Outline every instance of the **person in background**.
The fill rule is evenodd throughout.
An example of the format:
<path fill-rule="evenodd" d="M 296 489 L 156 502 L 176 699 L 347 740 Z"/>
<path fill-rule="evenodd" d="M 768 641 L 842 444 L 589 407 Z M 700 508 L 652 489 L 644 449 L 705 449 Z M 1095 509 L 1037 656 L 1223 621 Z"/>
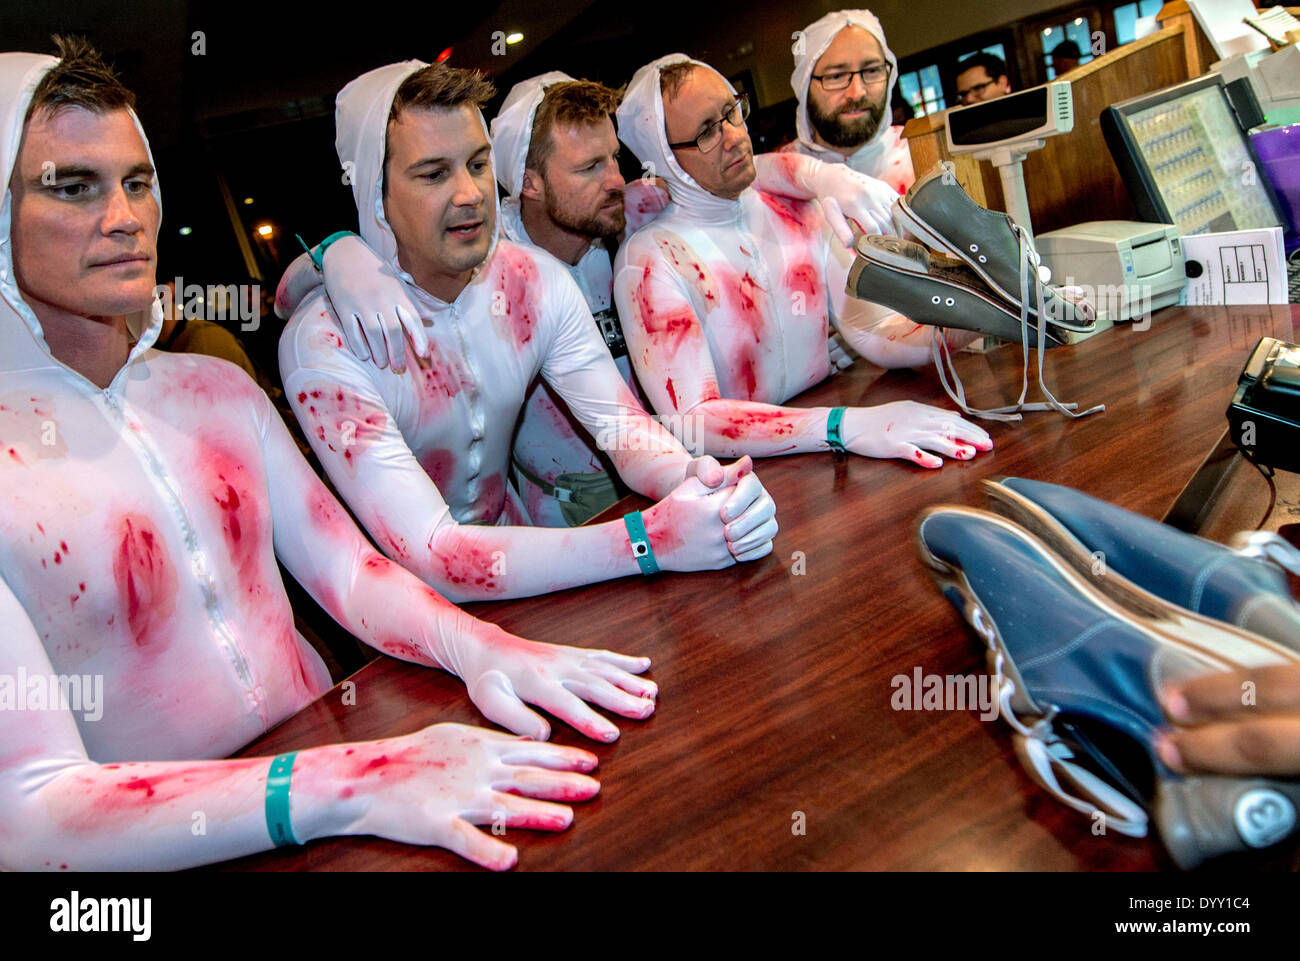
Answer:
<path fill-rule="evenodd" d="M 1066 39 L 1057 44 L 1051 51 L 1051 62 L 1057 79 L 1066 73 L 1075 69 L 1079 66 L 1081 57 L 1080 49 L 1075 41 Z"/>
<path fill-rule="evenodd" d="M 967 105 L 1000 98 L 1011 92 L 1006 65 L 1002 59 L 990 53 L 980 52 L 961 60 L 957 66 L 956 89 L 957 99 L 960 104 Z"/>
<path fill-rule="evenodd" d="M 154 348 L 169 352 L 202 354 L 220 358 L 236 365 L 266 389 L 269 385 L 263 384 L 258 372 L 238 339 L 226 327 L 198 316 L 187 317 L 184 304 L 178 301 L 174 281 L 168 281 L 158 287 L 162 302 L 163 325 Z"/>
<path fill-rule="evenodd" d="M 781 149 L 796 151 L 829 163 L 842 163 L 863 174 L 881 180 L 903 195 L 915 180 L 910 152 L 900 126 L 893 126 L 891 86 L 897 78 L 897 59 L 887 45 L 881 23 L 868 9 L 834 11 L 797 33 L 794 48 L 795 66 L 791 81 L 798 103 L 796 117 L 797 140 Z"/>

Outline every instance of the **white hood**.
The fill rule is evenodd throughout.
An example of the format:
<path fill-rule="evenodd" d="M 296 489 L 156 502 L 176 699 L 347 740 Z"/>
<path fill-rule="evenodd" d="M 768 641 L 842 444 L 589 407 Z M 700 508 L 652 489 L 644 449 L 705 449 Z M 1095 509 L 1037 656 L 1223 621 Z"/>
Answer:
<path fill-rule="evenodd" d="M 552 71 L 516 84 L 508 94 L 500 110 L 490 125 L 492 143 L 497 164 L 494 168 L 499 182 L 510 198 L 519 198 L 536 112 L 548 87 L 557 83 L 572 82 L 574 78 L 560 71 Z"/>
<path fill-rule="evenodd" d="M 619 137 L 643 164 L 654 165 L 645 171 L 647 175 L 662 177 L 667 183 L 672 202 L 670 207 L 679 209 L 692 219 L 703 222 L 731 219 L 738 215 L 739 201 L 719 197 L 705 190 L 681 167 L 668 145 L 660 83 L 660 74 L 663 67 L 680 62 L 690 62 L 709 70 L 714 68 L 678 52 L 662 57 L 639 69 L 634 75 L 616 113 Z M 734 95 L 736 90 L 723 78 L 729 91 Z"/>
<path fill-rule="evenodd" d="M 339 93 L 336 100 L 336 151 L 343 170 L 350 171 L 351 184 L 358 213 L 360 235 L 369 247 L 395 268 L 403 278 L 414 285 L 414 281 L 398 264 L 395 236 L 384 215 L 382 189 L 387 124 L 396 92 L 408 76 L 427 66 L 423 61 L 410 60 L 374 69 L 349 82 Z M 500 228 L 500 217 L 494 217 L 493 251 Z M 486 136 L 489 130 L 480 112 L 476 111 Z M 491 259 L 491 249 L 484 263 Z M 495 155 L 491 163 L 496 170 Z M 494 191 L 490 201 L 495 205 Z"/>
<path fill-rule="evenodd" d="M 0 372 L 51 366 L 57 363 L 49 353 L 40 324 L 31 308 L 22 298 L 15 281 L 10 233 L 12 214 L 12 198 L 9 185 L 21 143 L 26 114 L 36 87 L 44 76 L 58 61 L 52 56 L 22 53 L 0 53 L 0 186 L 4 190 L 0 204 Z M 162 323 L 161 308 L 155 300 L 150 323 L 144 331 L 131 355 L 131 361 L 149 348 L 156 339 Z M 147 138 L 134 111 L 130 111 L 152 164 L 153 159 Z M 152 191 L 161 216 L 161 199 L 157 176 L 154 176 Z"/>
<path fill-rule="evenodd" d="M 894 138 L 889 136 L 892 123 L 892 89 L 898 77 L 897 59 L 886 43 L 884 32 L 878 19 L 869 10 L 841 10 L 830 13 L 804 29 L 803 54 L 796 56 L 791 82 L 798 101 L 796 123 L 798 140 L 805 152 L 822 159 L 837 161 L 845 155 L 815 143 L 807 109 L 808 91 L 814 66 L 841 30 L 848 26 L 858 26 L 875 37 L 892 68 L 880 123 L 873 137 L 854 154 L 854 168 L 874 176 L 873 169 L 881 165 L 872 161 L 872 154 L 887 152 Z"/>

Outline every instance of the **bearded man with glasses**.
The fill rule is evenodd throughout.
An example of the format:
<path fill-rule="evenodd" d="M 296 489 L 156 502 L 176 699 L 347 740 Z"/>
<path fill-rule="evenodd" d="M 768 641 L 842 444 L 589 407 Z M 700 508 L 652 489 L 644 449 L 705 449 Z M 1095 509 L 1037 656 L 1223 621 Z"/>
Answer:
<path fill-rule="evenodd" d="M 846 164 L 855 171 L 884 181 L 902 195 L 915 180 L 910 153 L 900 127 L 892 126 L 885 118 L 892 117 L 891 90 L 898 74 L 896 58 L 887 45 L 879 20 L 869 10 L 844 10 L 832 12 L 795 34 L 793 49 L 796 65 L 790 82 L 799 101 L 796 117 L 797 139 L 782 150 L 799 152 L 829 163 Z"/>

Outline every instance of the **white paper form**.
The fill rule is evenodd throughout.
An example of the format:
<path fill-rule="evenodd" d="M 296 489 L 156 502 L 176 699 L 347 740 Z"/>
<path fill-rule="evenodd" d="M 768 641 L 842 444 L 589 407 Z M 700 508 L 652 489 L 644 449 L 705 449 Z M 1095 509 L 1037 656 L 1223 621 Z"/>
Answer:
<path fill-rule="evenodd" d="M 1186 0 L 1202 30 L 1210 41 L 1220 59 L 1225 59 L 1239 53 L 1270 49 L 1268 39 L 1244 22 L 1244 18 L 1257 16 L 1258 12 L 1251 0 Z"/>
<path fill-rule="evenodd" d="M 1200 276 L 1190 277 L 1178 303 L 1185 305 L 1287 304 L 1287 275 L 1281 227 L 1245 230 L 1184 236 L 1182 242 L 1190 274 L 1196 272 L 1193 262 L 1200 264 Z"/>

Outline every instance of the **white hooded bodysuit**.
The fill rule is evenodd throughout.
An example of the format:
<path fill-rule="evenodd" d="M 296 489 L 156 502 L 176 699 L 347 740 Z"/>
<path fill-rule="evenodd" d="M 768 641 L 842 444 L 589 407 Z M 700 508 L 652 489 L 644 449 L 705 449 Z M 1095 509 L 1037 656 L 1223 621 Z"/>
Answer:
<path fill-rule="evenodd" d="M 529 473 L 553 485 L 561 474 L 607 474 L 612 466 L 548 384 L 539 380 L 528 390 L 512 454 L 516 463 Z M 536 111 L 548 87 L 574 78 L 555 70 L 519 83 L 511 90 L 490 127 L 498 180 L 509 195 L 501 204 L 501 228 L 506 237 L 519 244 L 535 246 L 527 233 L 521 217 L 520 194 Z M 611 253 L 603 240 L 595 239 L 575 265 L 566 265 L 593 316 L 614 324 Z M 516 471 L 515 478 L 530 517 L 534 524 L 552 527 L 568 526 L 558 500 Z M 614 357 L 616 367 L 641 402 L 625 350 Z"/>
<path fill-rule="evenodd" d="M 888 46 L 879 20 L 869 10 L 853 9 L 829 13 L 802 31 L 800 53 L 795 54 L 795 66 L 791 80 L 798 102 L 796 117 L 797 140 L 781 149 L 800 152 L 828 163 L 844 163 L 856 171 L 886 182 L 901 194 L 905 194 L 915 180 L 909 147 L 902 135 L 902 127 L 890 125 L 893 83 L 897 80 L 897 59 Z M 858 26 L 875 37 L 892 68 L 881 123 L 872 138 L 853 153 L 847 156 L 832 148 L 822 146 L 815 141 L 807 107 L 809 85 L 814 67 L 836 36 L 847 26 Z"/>
<path fill-rule="evenodd" d="M 663 66 L 690 58 L 674 53 L 642 68 L 633 78 L 618 113 L 620 138 L 666 179 L 672 200 L 667 209 L 625 242 L 615 262 L 615 296 L 633 364 L 643 391 L 660 414 L 698 415 L 704 451 L 721 456 L 782 454 L 813 441 L 824 442 L 828 409 L 775 408 L 831 374 L 826 341 L 829 319 L 856 350 L 874 362 L 891 366 L 891 353 L 912 364 L 929 362 L 929 331 L 888 310 L 850 298 L 844 292 L 852 255 L 835 240 L 819 210 L 810 202 L 778 196 L 750 187 L 735 201 L 705 191 L 682 168 L 667 145 L 659 74 Z"/>
<path fill-rule="evenodd" d="M 537 594 L 636 571 L 622 524 L 570 531 L 524 526 L 532 520 L 507 477 L 513 433 L 529 387 L 540 373 L 598 442 L 603 440 L 624 481 L 648 496 L 661 497 L 682 481 L 692 457 L 638 405 L 615 365 L 580 290 L 562 263 L 538 248 L 500 238 L 457 298 L 449 304 L 423 291 L 397 261 L 396 239 L 385 218 L 381 190 L 386 124 L 396 89 L 424 63 L 410 61 L 373 70 L 347 85 L 337 99 L 337 143 L 340 161 L 355 164 L 353 184 L 363 241 L 394 269 L 421 315 L 431 342 L 431 359 L 418 359 L 407 343 L 407 372 L 398 375 L 356 358 L 346 346 L 323 287 L 300 303 L 280 342 L 280 365 L 287 394 L 307 437 L 335 485 L 384 552 L 454 600 L 491 599 Z"/>
<path fill-rule="evenodd" d="M 163 317 L 156 302 L 149 323 L 110 385 L 103 390 L 50 355 L 40 323 L 15 284 L 10 233 L 13 200 L 8 187 L 20 146 L 25 114 L 39 79 L 57 62 L 49 56 L 0 54 L 0 513 L 0 827 L 0 866 L 11 868 L 179 867 L 231 857 L 268 847 L 261 801 L 229 785 L 266 770 L 266 761 L 202 762 L 230 754 L 325 692 L 332 683 L 321 659 L 296 630 L 276 558 L 342 626 L 376 647 L 408 660 L 455 668 L 455 644 L 479 624 L 373 550 L 307 464 L 263 392 L 238 367 L 216 358 L 152 351 Z M 31 693 L 53 674 L 101 679 L 102 701 L 58 711 Z M 206 812 L 208 837 L 190 832 L 198 810 Z"/>

